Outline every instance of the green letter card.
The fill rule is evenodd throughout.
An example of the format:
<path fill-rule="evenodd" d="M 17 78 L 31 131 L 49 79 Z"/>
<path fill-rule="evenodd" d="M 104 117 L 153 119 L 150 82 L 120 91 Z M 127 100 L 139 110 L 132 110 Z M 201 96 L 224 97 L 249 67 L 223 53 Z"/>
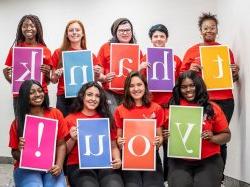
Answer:
<path fill-rule="evenodd" d="M 203 118 L 203 107 L 187 106 L 181 106 L 171 105 L 169 113 L 169 126 L 170 136 L 168 139 L 168 157 L 197 159 L 201 159 L 201 138 Z"/>

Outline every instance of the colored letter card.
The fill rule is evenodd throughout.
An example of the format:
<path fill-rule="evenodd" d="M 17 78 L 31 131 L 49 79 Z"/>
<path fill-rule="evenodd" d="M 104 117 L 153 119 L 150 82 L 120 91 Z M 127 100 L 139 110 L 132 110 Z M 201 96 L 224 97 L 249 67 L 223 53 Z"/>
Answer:
<path fill-rule="evenodd" d="M 233 89 L 232 70 L 231 72 L 230 63 L 231 65 L 230 59 L 229 50 L 227 46 L 218 45 L 216 46 L 200 46 L 200 53 L 202 69 L 202 75 L 205 82 L 208 90 L 218 90 L 229 89 Z"/>
<path fill-rule="evenodd" d="M 170 136 L 168 139 L 168 156 L 171 157 L 182 158 L 201 159 L 201 138 L 203 118 L 203 107 L 185 106 L 180 106 L 170 105 L 169 122 L 169 126 Z"/>
<path fill-rule="evenodd" d="M 124 88 L 124 82 L 128 74 L 132 71 L 138 71 L 139 65 L 140 56 L 139 45 L 131 44 L 118 44 L 112 43 L 111 45 L 110 64 L 110 72 L 115 72 L 116 76 L 115 77 L 110 84 L 110 89 L 123 90 Z"/>
<path fill-rule="evenodd" d="M 174 86 L 175 80 L 174 72 L 173 55 L 173 51 L 172 49 L 162 48 L 147 48 L 147 62 L 152 66 L 149 68 L 147 68 L 147 78 L 149 89 L 150 91 L 155 92 L 171 92 Z"/>
<path fill-rule="evenodd" d="M 86 83 L 94 80 L 93 66 L 92 55 L 91 51 L 85 50 L 80 50 L 76 51 L 65 51 L 62 53 L 63 59 L 64 79 L 65 93 L 65 97 L 67 98 L 76 97 L 79 90 L 82 86 L 82 85 Z"/>
<path fill-rule="evenodd" d="M 155 170 L 155 146 L 153 145 L 154 139 L 156 135 L 156 120 L 152 119 L 124 119 L 123 132 L 123 136 L 126 140 L 126 141 L 123 147 L 123 157 L 122 163 L 123 161 L 122 168 L 124 170 Z"/>
<path fill-rule="evenodd" d="M 14 94 L 18 94 L 21 84 L 26 80 L 28 80 L 33 79 L 39 81 L 41 84 L 42 80 L 42 74 L 40 70 L 40 68 L 43 63 L 43 48 L 23 47 L 14 47 L 13 50 L 13 65 L 12 86 L 12 91 Z"/>
<path fill-rule="evenodd" d="M 57 120 L 30 115 L 26 115 L 25 122 L 24 131 L 24 135 L 25 143 L 24 148 L 21 152 L 20 163 L 20 168 L 23 168 L 35 170 L 48 171 L 54 165 L 55 155 L 56 144 L 58 124 Z"/>
<path fill-rule="evenodd" d="M 93 119 L 78 119 L 77 121 L 78 135 L 78 146 L 80 169 L 90 169 L 107 168 L 111 168 L 112 155 L 111 154 L 110 130 L 109 125 L 109 119 L 107 118 L 95 118 L 97 119 L 91 118 Z"/>

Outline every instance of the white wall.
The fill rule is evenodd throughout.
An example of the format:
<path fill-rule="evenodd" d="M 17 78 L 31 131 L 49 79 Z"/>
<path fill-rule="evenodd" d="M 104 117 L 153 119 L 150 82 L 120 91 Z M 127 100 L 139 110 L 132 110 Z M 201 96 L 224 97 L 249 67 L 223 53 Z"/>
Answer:
<path fill-rule="evenodd" d="M 228 147 L 228 158 L 226 168 L 226 174 L 230 176 L 241 180 L 250 183 L 250 166 L 249 162 L 250 154 L 250 135 L 249 137 L 250 129 L 249 125 L 250 120 L 249 111 L 250 108 L 248 104 L 250 100 L 247 93 L 250 91 L 249 82 L 248 76 L 250 71 L 250 55 L 249 51 L 250 45 L 250 24 L 250 14 L 249 9 L 250 5 L 250 1 L 246 0 L 239 1 L 235 0 L 220 0 L 217 5 L 218 15 L 220 19 L 220 40 L 225 42 L 229 44 L 234 53 L 236 62 L 240 67 L 240 79 L 238 84 L 237 82 L 234 92 L 236 105 L 233 118 L 230 127 L 232 134 L 232 139 Z"/>

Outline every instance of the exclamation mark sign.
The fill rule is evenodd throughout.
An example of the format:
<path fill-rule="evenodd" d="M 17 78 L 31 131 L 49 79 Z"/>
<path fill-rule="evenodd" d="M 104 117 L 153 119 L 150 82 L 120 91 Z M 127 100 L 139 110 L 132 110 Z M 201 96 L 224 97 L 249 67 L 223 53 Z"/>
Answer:
<path fill-rule="evenodd" d="M 39 149 L 42 137 L 44 127 L 44 123 L 40 122 L 38 125 L 38 149 Z M 40 151 L 36 151 L 35 154 L 36 157 L 40 157 L 41 156 L 41 152 Z"/>

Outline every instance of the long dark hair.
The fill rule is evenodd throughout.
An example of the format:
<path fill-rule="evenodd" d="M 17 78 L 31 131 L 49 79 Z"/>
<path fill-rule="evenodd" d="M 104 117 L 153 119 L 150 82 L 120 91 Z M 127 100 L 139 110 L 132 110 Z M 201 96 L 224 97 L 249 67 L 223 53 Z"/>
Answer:
<path fill-rule="evenodd" d="M 107 98 L 104 91 L 100 85 L 96 82 L 89 82 L 85 84 L 84 84 L 79 91 L 77 96 L 74 100 L 71 106 L 71 112 L 74 113 L 80 112 L 83 110 L 84 106 L 83 101 L 86 91 L 91 87 L 95 87 L 99 90 L 100 94 L 100 102 L 97 108 L 96 109 L 97 113 L 101 115 L 101 116 L 105 118 L 109 118 L 110 122 L 111 128 L 115 128 L 114 121 L 114 119 L 111 113 L 109 106 L 107 102 Z"/>
<path fill-rule="evenodd" d="M 134 34 L 133 26 L 130 20 L 126 18 L 118 18 L 118 19 L 114 21 L 111 27 L 111 31 L 112 37 L 109 41 L 111 43 L 120 43 L 117 37 L 117 30 L 119 26 L 124 24 L 129 23 L 130 27 L 131 27 L 132 37 L 130 41 L 129 42 L 129 43 L 134 44 L 137 42 L 137 41 Z"/>
<path fill-rule="evenodd" d="M 148 85 L 146 80 L 144 76 L 137 71 L 132 71 L 127 77 L 125 81 L 124 88 L 124 92 L 125 90 L 123 105 L 128 109 L 130 109 L 134 107 L 135 106 L 135 102 L 130 93 L 130 87 L 131 81 L 133 77 L 137 77 L 141 79 L 145 86 L 145 92 L 142 98 L 142 105 L 148 107 L 150 107 L 151 103 L 150 98 L 150 93 L 148 89 Z"/>
<path fill-rule="evenodd" d="M 210 102 L 209 103 L 209 98 L 206 86 L 202 78 L 194 71 L 190 71 L 192 70 L 184 72 L 180 75 L 173 90 L 173 95 L 171 99 L 170 100 L 168 105 L 164 105 L 166 108 L 166 106 L 169 107 L 169 105 L 180 105 L 180 100 L 184 98 L 183 97 L 181 93 L 181 85 L 184 79 L 188 78 L 192 80 L 194 82 L 195 88 L 195 97 L 193 102 L 199 105 L 199 106 L 203 106 L 205 115 L 206 113 L 208 118 L 213 118 L 214 114 L 214 111 Z"/>
<path fill-rule="evenodd" d="M 16 36 L 15 40 L 14 41 L 13 45 L 16 45 L 20 43 L 25 41 L 25 38 L 22 32 L 22 28 L 23 22 L 27 19 L 31 20 L 32 22 L 35 26 L 37 30 L 36 37 L 36 42 L 45 46 L 46 46 L 46 45 L 43 38 L 43 30 L 42 25 L 39 18 L 35 15 L 30 14 L 28 15 L 24 15 L 19 22 L 17 29 Z"/>
<path fill-rule="evenodd" d="M 18 131 L 18 137 L 22 137 L 23 135 L 24 123 L 26 114 L 29 114 L 31 110 L 30 99 L 30 91 L 33 84 L 35 84 L 42 88 L 43 89 L 41 85 L 38 81 L 32 80 L 25 80 L 22 84 L 19 91 L 18 102 L 17 109 L 17 113 Z M 43 103 L 42 103 L 41 107 L 42 107 L 45 109 L 49 109 L 49 98 L 47 94 L 45 94 Z M 44 93 L 44 90 L 43 91 Z"/>

